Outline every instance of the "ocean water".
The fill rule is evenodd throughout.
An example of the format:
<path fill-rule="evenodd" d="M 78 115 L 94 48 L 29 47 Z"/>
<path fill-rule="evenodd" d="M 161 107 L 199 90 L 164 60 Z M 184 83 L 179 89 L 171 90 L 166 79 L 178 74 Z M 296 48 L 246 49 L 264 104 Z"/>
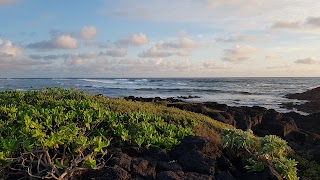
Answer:
<path fill-rule="evenodd" d="M 128 96 L 147 97 L 159 97 L 163 98 L 183 96 L 199 96 L 199 98 L 189 99 L 186 101 L 193 101 L 202 102 L 211 101 L 226 104 L 232 106 L 260 106 L 276 110 L 282 112 L 290 111 L 281 107 L 281 103 L 291 102 L 298 103 L 303 103 L 303 101 L 286 99 L 284 95 L 291 93 L 299 93 L 320 86 L 320 78 L 164 78 L 144 78 L 114 79 L 108 78 L 86 79 L 79 78 L 79 79 L 72 78 L 58 79 L 53 78 L 51 79 L 0 79 L 0 91 L 11 90 L 27 91 L 33 88 L 39 89 L 43 86 L 52 87 L 58 86 L 64 88 L 69 88 L 73 87 L 77 90 L 83 90 L 90 94 L 102 94 L 109 97 L 124 97 Z"/>

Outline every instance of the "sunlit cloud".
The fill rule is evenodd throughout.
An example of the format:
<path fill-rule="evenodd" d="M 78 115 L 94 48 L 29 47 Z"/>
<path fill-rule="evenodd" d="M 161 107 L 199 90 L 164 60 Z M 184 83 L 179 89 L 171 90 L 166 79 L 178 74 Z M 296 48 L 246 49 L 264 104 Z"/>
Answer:
<path fill-rule="evenodd" d="M 222 60 L 234 63 L 241 63 L 250 59 L 252 55 L 254 55 L 258 50 L 257 48 L 247 45 L 243 46 L 237 45 L 229 49 L 224 50 L 224 55 L 222 59 Z"/>
<path fill-rule="evenodd" d="M 157 42 L 155 46 L 160 49 L 192 49 L 201 47 L 206 46 L 206 43 L 204 43 L 198 42 L 191 38 L 187 33 L 188 32 L 183 31 L 179 31 L 178 33 L 178 37 L 173 40 L 169 41 L 165 41 L 161 40 Z"/>
<path fill-rule="evenodd" d="M 0 57 L 15 57 L 21 55 L 22 51 L 23 50 L 19 47 L 14 45 L 11 41 L 7 40 L 1 40 L 0 38 Z"/>
<path fill-rule="evenodd" d="M 260 38 L 254 35 L 236 35 L 234 36 L 225 37 L 217 38 L 216 41 L 218 42 L 229 43 L 233 43 L 250 42 L 257 41 L 259 38 L 260 40 Z"/>
<path fill-rule="evenodd" d="M 266 55 L 265 58 L 266 61 L 274 61 L 283 60 L 283 57 L 278 55 Z"/>
<path fill-rule="evenodd" d="M 171 53 L 165 50 L 162 50 L 156 47 L 153 47 L 143 52 L 138 55 L 140 57 L 146 58 L 147 57 L 155 58 L 162 57 L 168 57 L 173 55 L 173 53 Z"/>
<path fill-rule="evenodd" d="M 203 63 L 203 68 L 206 69 L 227 69 L 227 65 L 225 64 L 219 64 L 213 61 L 208 61 Z"/>
<path fill-rule="evenodd" d="M 83 27 L 80 32 L 79 34 L 81 38 L 87 40 L 91 39 L 97 35 L 97 31 L 95 27 L 91 26 L 86 27 L 88 26 L 84 27 Z"/>
<path fill-rule="evenodd" d="M 316 58 L 312 57 L 304 59 L 299 59 L 295 61 L 294 62 L 298 64 L 305 64 L 310 65 L 319 64 L 319 62 Z"/>
<path fill-rule="evenodd" d="M 145 34 L 141 33 L 137 33 L 139 34 L 133 34 L 120 40 L 115 43 L 117 45 L 122 47 L 133 46 L 140 46 L 145 45 L 149 43 L 149 39 L 148 38 Z"/>
<path fill-rule="evenodd" d="M 33 49 L 40 49 L 44 50 L 57 49 L 76 49 L 78 48 L 78 44 L 77 40 L 69 35 L 61 35 L 47 41 L 43 41 L 29 44 L 27 47 Z"/>
<path fill-rule="evenodd" d="M 271 29 L 280 29 L 297 30 L 319 30 L 320 28 L 320 17 L 309 17 L 305 19 L 306 20 L 302 22 L 300 21 L 279 21 L 275 22 L 271 25 Z"/>
<path fill-rule="evenodd" d="M 106 55 L 113 57 L 122 57 L 126 56 L 128 52 L 126 51 L 128 50 L 122 49 L 109 49 L 111 50 L 107 50 Z"/>

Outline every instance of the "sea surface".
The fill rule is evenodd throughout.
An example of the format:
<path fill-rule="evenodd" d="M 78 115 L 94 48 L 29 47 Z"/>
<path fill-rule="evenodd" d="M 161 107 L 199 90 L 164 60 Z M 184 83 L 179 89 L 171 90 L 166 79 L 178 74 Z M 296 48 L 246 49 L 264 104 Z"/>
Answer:
<path fill-rule="evenodd" d="M 83 78 L 69 78 L 29 79 L 18 79 L 0 79 L 0 91 L 11 90 L 26 91 L 32 89 L 39 89 L 43 86 L 50 87 L 55 87 L 57 86 L 68 89 L 72 87 L 78 90 L 83 90 L 90 94 L 102 94 L 109 97 L 124 97 L 128 96 L 147 97 L 159 97 L 163 98 L 185 96 L 199 96 L 199 98 L 189 99 L 186 101 L 193 101 L 202 102 L 211 101 L 226 104 L 232 106 L 260 106 L 276 110 L 282 112 L 290 111 L 281 107 L 281 104 L 286 102 L 303 103 L 303 101 L 286 99 L 284 95 L 291 93 L 299 93 L 320 86 L 320 78 L 130 78 L 126 79 L 106 78 L 89 79 Z"/>

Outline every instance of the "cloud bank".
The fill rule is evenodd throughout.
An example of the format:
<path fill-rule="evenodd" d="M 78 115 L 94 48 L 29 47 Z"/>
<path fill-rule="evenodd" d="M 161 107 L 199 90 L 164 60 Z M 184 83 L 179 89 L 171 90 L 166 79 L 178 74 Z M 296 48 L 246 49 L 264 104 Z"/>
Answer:
<path fill-rule="evenodd" d="M 319 30 L 320 28 L 320 17 L 307 17 L 303 22 L 299 21 L 278 21 L 274 22 L 271 26 L 271 29 L 278 29 L 299 30 Z"/>
<path fill-rule="evenodd" d="M 61 35 L 47 41 L 43 41 L 29 44 L 27 47 L 33 49 L 47 50 L 54 49 L 77 49 L 78 47 L 78 41 L 74 38 L 69 35 Z"/>
<path fill-rule="evenodd" d="M 224 50 L 224 55 L 222 59 L 222 60 L 234 63 L 241 63 L 250 59 L 251 56 L 255 54 L 258 50 L 257 48 L 247 45 L 243 46 L 237 45 L 229 49 Z"/>
<path fill-rule="evenodd" d="M 149 39 L 148 38 L 145 34 L 141 33 L 137 33 L 139 34 L 133 34 L 116 42 L 115 44 L 122 47 L 133 46 L 140 46 L 145 45 L 149 43 Z"/>
<path fill-rule="evenodd" d="M 95 27 L 91 26 L 86 27 L 88 26 L 84 27 L 83 27 L 80 32 L 79 34 L 81 38 L 87 40 L 91 39 L 97 35 L 97 31 Z"/>
<path fill-rule="evenodd" d="M 315 59 L 317 58 L 312 57 L 304 59 L 299 59 L 295 61 L 294 62 L 298 64 L 305 64 L 310 65 L 319 64 L 319 61 Z"/>

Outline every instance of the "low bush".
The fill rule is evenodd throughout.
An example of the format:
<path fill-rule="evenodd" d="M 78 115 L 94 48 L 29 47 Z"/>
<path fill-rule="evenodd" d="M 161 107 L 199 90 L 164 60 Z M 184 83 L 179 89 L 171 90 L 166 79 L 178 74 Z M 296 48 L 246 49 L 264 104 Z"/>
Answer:
<path fill-rule="evenodd" d="M 238 130 L 231 130 L 227 129 L 222 132 L 221 140 L 223 145 L 227 150 L 230 156 L 237 157 L 241 157 L 246 160 L 246 164 L 245 168 L 251 171 L 259 171 L 263 170 L 266 166 L 270 166 L 276 170 L 283 178 L 290 180 L 295 180 L 299 179 L 297 175 L 297 162 L 293 159 L 287 158 L 288 153 L 292 151 L 290 147 L 288 146 L 286 141 L 274 135 L 268 135 L 261 138 L 254 136 L 251 130 L 246 131 Z"/>
<path fill-rule="evenodd" d="M 26 176 L 38 178 L 49 178 L 60 179 L 72 176 L 75 172 L 93 169 L 99 169 L 105 166 L 106 160 L 107 149 L 110 145 L 121 146 L 158 147 L 169 149 L 176 144 L 184 137 L 193 134 L 193 128 L 196 123 L 190 120 L 186 122 L 181 119 L 178 121 L 167 114 L 164 116 L 159 116 L 137 110 L 133 111 L 122 111 L 111 110 L 112 106 L 108 106 L 104 98 L 100 97 L 86 95 L 82 92 L 76 92 L 59 88 L 52 89 L 48 88 L 44 88 L 39 91 L 29 91 L 24 93 L 16 91 L 8 91 L 0 93 L 0 178 L 5 178 L 9 176 L 13 173 L 22 176 Z"/>

